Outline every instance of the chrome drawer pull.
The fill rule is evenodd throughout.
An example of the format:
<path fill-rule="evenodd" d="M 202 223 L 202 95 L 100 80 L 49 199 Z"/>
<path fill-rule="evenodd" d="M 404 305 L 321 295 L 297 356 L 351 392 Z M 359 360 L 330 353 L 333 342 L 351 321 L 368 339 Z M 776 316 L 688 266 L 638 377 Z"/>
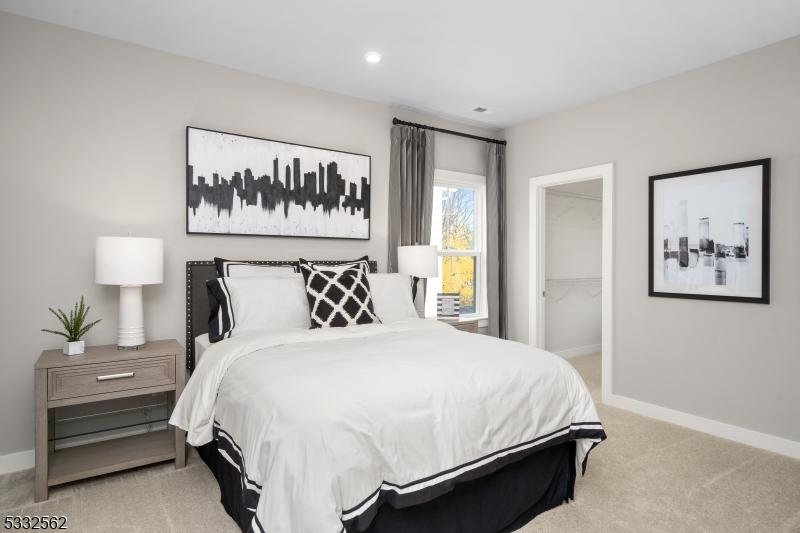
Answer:
<path fill-rule="evenodd" d="M 135 376 L 135 372 L 127 372 L 123 373 L 113 374 L 108 375 L 98 376 L 96 378 L 98 382 L 104 381 L 115 380 L 119 379 L 132 378 Z"/>

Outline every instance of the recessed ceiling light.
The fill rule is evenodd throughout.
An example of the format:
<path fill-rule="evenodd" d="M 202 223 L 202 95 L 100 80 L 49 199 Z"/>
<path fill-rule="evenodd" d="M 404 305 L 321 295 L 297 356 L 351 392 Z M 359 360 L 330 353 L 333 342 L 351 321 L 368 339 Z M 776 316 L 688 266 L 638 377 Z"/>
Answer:
<path fill-rule="evenodd" d="M 368 63 L 375 64 L 380 62 L 382 58 L 381 54 L 379 52 L 375 51 L 370 51 L 365 54 L 365 59 Z"/>
<path fill-rule="evenodd" d="M 479 113 L 483 113 L 487 111 L 487 108 L 481 107 L 480 106 L 475 108 L 472 110 Z"/>

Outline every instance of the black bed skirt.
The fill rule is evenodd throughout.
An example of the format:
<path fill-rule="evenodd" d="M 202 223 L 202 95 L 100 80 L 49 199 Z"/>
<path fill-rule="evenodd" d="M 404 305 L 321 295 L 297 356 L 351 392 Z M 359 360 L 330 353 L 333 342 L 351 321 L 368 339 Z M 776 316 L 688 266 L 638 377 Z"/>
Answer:
<path fill-rule="evenodd" d="M 513 531 L 520 528 L 536 516 L 573 498 L 576 475 L 575 460 L 576 449 L 574 440 L 540 450 L 487 476 L 456 484 L 453 490 L 428 502 L 400 509 L 384 504 L 366 529 L 346 533 L 496 533 Z M 242 491 L 243 482 L 240 472 L 219 455 L 216 440 L 196 449 L 218 481 L 221 493 L 221 501 L 226 511 L 245 533 L 252 532 L 253 511 L 247 509 L 256 509 L 258 495 L 251 491 Z"/>

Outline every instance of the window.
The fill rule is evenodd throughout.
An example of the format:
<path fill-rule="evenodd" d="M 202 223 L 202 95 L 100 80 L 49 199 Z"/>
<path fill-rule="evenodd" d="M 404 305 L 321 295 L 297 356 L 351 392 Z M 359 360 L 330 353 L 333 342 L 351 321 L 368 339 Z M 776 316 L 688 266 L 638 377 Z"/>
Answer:
<path fill-rule="evenodd" d="M 425 310 L 427 316 L 436 316 L 437 293 L 458 293 L 462 316 L 487 317 L 485 289 L 485 177 L 477 175 L 435 169 L 434 180 L 431 243 L 439 248 L 439 278 L 428 279 Z"/>

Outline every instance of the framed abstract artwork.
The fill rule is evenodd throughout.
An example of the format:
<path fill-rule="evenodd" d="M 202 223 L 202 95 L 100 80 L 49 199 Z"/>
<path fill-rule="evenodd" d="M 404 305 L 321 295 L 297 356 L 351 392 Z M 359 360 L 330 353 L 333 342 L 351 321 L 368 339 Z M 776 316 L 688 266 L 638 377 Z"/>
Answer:
<path fill-rule="evenodd" d="M 370 200 L 371 160 L 370 156 L 191 127 L 186 128 L 186 232 L 192 234 L 211 234 L 366 239 L 370 239 Z"/>
<path fill-rule="evenodd" d="M 770 159 L 757 160 L 652 176 L 649 181 L 649 296 L 760 303 L 769 304 Z"/>

